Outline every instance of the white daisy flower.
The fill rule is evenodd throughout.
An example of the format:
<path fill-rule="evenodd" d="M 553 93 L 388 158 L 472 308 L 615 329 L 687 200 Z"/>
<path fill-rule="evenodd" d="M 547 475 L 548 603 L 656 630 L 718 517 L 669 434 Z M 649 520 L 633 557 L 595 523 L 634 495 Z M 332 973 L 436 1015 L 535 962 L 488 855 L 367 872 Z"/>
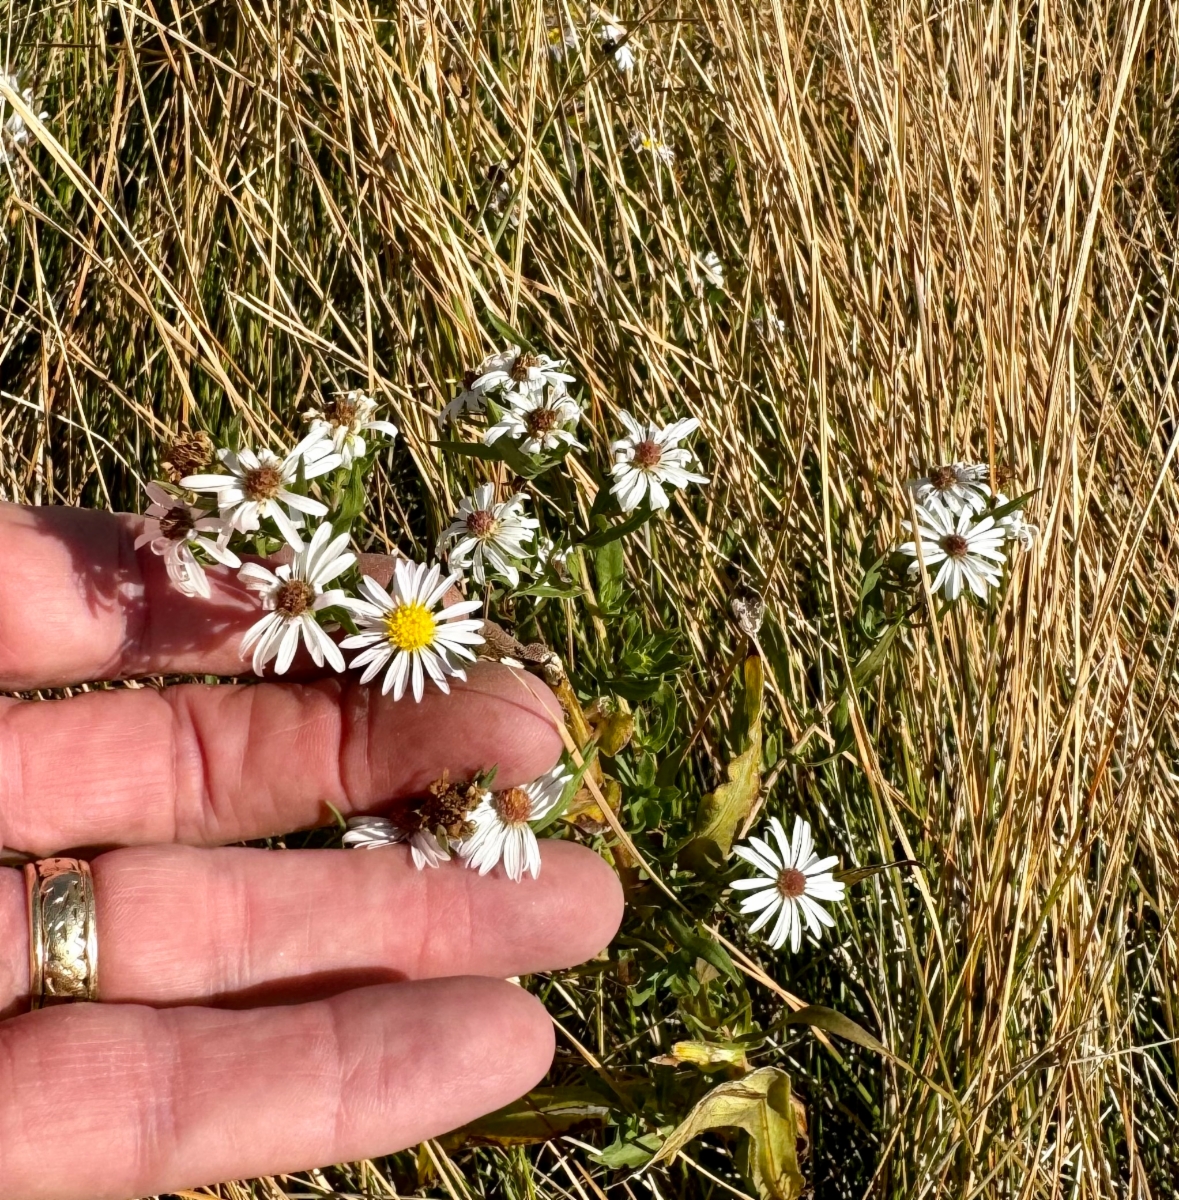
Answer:
<path fill-rule="evenodd" d="M 526 872 L 538 877 L 541 863 L 538 841 L 530 823 L 548 817 L 559 802 L 572 775 L 560 765 L 528 785 L 494 793 L 487 792 L 469 816 L 476 830 L 459 844 L 458 851 L 468 866 L 485 876 L 502 860 L 506 874 L 518 883 Z"/>
<path fill-rule="evenodd" d="M 935 468 L 927 476 L 908 482 L 917 502 L 931 509 L 939 509 L 956 515 L 965 508 L 978 514 L 986 507 L 991 494 L 988 484 L 989 468 L 984 464 L 972 464 L 957 462 Z"/>
<path fill-rule="evenodd" d="M 153 553 L 163 558 L 168 576 L 176 587 L 186 596 L 209 599 L 211 590 L 203 565 L 194 554 L 194 548 L 198 548 L 214 560 L 232 568 L 240 567 L 240 558 L 225 545 L 232 528 L 225 520 L 211 515 L 201 508 L 186 504 L 155 482 L 145 485 L 151 503 L 146 512 L 142 533 L 134 541 L 135 550 L 148 545 Z"/>
<path fill-rule="evenodd" d="M 320 432 L 308 434 L 287 456 L 281 458 L 268 448 L 256 451 L 247 448 L 235 453 L 228 449 L 218 450 L 218 457 L 229 473 L 191 475 L 180 480 L 183 486 L 200 493 L 209 493 L 215 497 L 221 513 L 237 531 L 246 533 L 258 530 L 262 519 L 271 518 L 293 549 L 302 550 L 303 543 L 298 531 L 303 523 L 303 514 L 322 518 L 329 511 L 325 504 L 290 490 L 289 485 L 297 480 L 301 464 L 304 479 L 315 478 L 339 467 L 343 460 Z"/>
<path fill-rule="evenodd" d="M 483 391 L 475 386 L 489 360 L 485 359 L 476 371 L 469 371 L 465 374 L 462 388 L 458 394 L 444 406 L 437 418 L 439 427 L 454 422 L 462 415 L 468 413 L 476 415 L 484 413 L 486 406 L 486 398 Z"/>
<path fill-rule="evenodd" d="M 505 397 L 509 406 L 498 421 L 484 432 L 483 442 L 489 446 L 504 435 L 520 441 L 520 448 L 524 453 L 533 454 L 556 449 L 563 444 L 581 449 L 580 444 L 566 427 L 577 423 L 581 416 L 581 408 L 567 394 L 551 389 L 543 393 L 511 394 Z"/>
<path fill-rule="evenodd" d="M 673 148 L 660 140 L 652 133 L 648 131 L 637 130 L 632 135 L 630 141 L 632 148 L 650 152 L 667 165 L 673 164 L 676 156 Z"/>
<path fill-rule="evenodd" d="M 777 915 L 777 920 L 766 938 L 773 949 L 781 949 L 789 938 L 793 953 L 800 949 L 804 921 L 810 932 L 819 937 L 824 926 L 833 927 L 835 922 L 820 902 L 839 902 L 844 899 L 845 885 L 834 879 L 830 869 L 838 863 L 837 855 L 819 859 L 815 851 L 809 823 L 796 816 L 792 838 L 788 840 L 782 823 L 773 816 L 768 825 L 778 849 L 761 837 L 751 837 L 748 843 L 734 847 L 734 852 L 762 874 L 733 881 L 732 888 L 751 893 L 741 901 L 740 911 L 744 914 L 759 913 L 748 929 L 752 934 L 766 926 Z"/>
<path fill-rule="evenodd" d="M 371 849 L 408 842 L 414 866 L 419 870 L 438 867 L 442 862 L 449 861 L 451 856 L 442 846 L 432 832 L 423 829 L 410 834 L 387 818 L 372 816 L 349 818 L 342 841 L 345 848 Z"/>
<path fill-rule="evenodd" d="M 507 351 L 491 356 L 481 364 L 479 372 L 471 388 L 484 394 L 501 388 L 509 400 L 513 394 L 526 395 L 538 393 L 550 387 L 555 393 L 564 394 L 567 383 L 574 381 L 575 377 L 559 370 L 565 365 L 565 360 L 554 360 L 547 356 L 528 353 L 513 345 Z"/>
<path fill-rule="evenodd" d="M 333 538 L 331 525 L 323 522 L 314 532 L 309 542 L 297 552 L 291 563 L 278 566 L 273 572 L 259 563 L 248 563 L 238 572 L 238 578 L 250 589 L 259 593 L 266 614 L 247 631 L 240 646 L 243 658 L 252 652 L 252 670 L 259 676 L 270 659 L 275 659 L 275 673 L 284 674 L 289 667 L 302 640 L 316 665 L 323 666 L 325 660 L 338 672 L 346 668 L 340 650 L 313 615 L 324 608 L 338 605 L 350 607 L 355 603 L 340 589 L 324 590 L 326 586 L 356 562 L 356 555 L 347 549 L 349 534 L 345 532 Z"/>
<path fill-rule="evenodd" d="M 331 445 L 333 450 L 340 458 L 340 466 L 350 468 L 354 460 L 363 458 L 368 450 L 364 432 L 380 434 L 392 440 L 398 436 L 398 429 L 392 422 L 372 419 L 378 402 L 360 390 L 354 390 L 326 398 L 321 408 L 308 409 L 303 418 L 310 422 L 309 434 L 318 436 Z"/>
<path fill-rule="evenodd" d="M 629 512 L 638 507 L 648 494 L 652 509 L 667 509 L 670 502 L 663 485 L 681 489 L 689 483 L 708 483 L 710 478 L 687 470 L 694 460 L 693 452 L 677 443 L 700 426 L 695 417 L 676 421 L 662 429 L 652 421 L 645 427 L 624 411 L 618 415 L 627 430 L 627 436 L 611 444 L 611 451 L 615 459 L 612 471 L 615 481 L 610 491 L 616 495 L 624 512 Z"/>
<path fill-rule="evenodd" d="M 463 497 L 450 525 L 442 534 L 439 544 L 439 554 L 450 544 L 448 563 L 453 569 L 469 570 L 477 583 L 484 584 L 487 566 L 509 581 L 514 588 L 519 582 L 519 571 L 513 560 L 525 559 L 529 554 L 523 543 L 533 540 L 540 521 L 522 515 L 521 510 L 527 499 L 523 492 L 498 505 L 494 503 L 494 486 L 488 482 L 477 488 L 471 497 Z"/>
<path fill-rule="evenodd" d="M 1039 532 L 1038 527 L 1024 520 L 1022 509 L 1018 509 L 999 519 L 998 525 L 1004 529 L 1008 540 L 1018 541 L 1023 549 L 1030 549 L 1034 544 Z M 1002 493 L 995 493 L 995 504 L 998 509 L 1009 503 L 1009 499 Z"/>
<path fill-rule="evenodd" d="M 393 691 L 395 701 L 402 697 L 410 680 L 415 701 L 420 701 L 424 692 L 424 677 L 426 673 L 444 693 L 448 693 L 447 675 L 466 680 L 465 671 L 456 663 L 462 660 L 475 661 L 470 647 L 483 643 L 480 619 L 462 619 L 482 606 L 479 600 L 459 602 L 434 612 L 451 586 L 461 577 L 456 573 L 441 579 L 441 568 L 400 559 L 396 562 L 391 595 L 369 576 L 362 578 L 360 589 L 366 599 L 349 602 L 361 632 L 342 641 L 342 648 L 363 650 L 349 665 L 353 668 L 365 667 L 360 683 L 368 683 L 387 666 L 381 694 Z"/>
<path fill-rule="evenodd" d="M 1003 545 L 1008 536 L 1007 529 L 987 515 L 976 521 L 974 512 L 967 506 L 956 514 L 941 508 L 918 506 L 916 510 L 922 557 L 928 570 L 940 564 L 931 586 L 933 593 L 942 590 L 947 599 L 954 601 L 966 586 L 979 598 L 985 600 L 989 588 L 998 586 L 1006 557 Z M 916 540 L 901 544 L 899 552 L 914 558 L 908 574 L 916 574 L 918 570 Z M 903 521 L 903 527 L 912 530 L 911 522 Z"/>
<path fill-rule="evenodd" d="M 724 265 L 715 251 L 709 250 L 702 256 L 695 256 L 695 267 L 703 281 L 714 288 L 720 289 L 724 287 Z"/>
<path fill-rule="evenodd" d="M 23 118 L 15 110 L 8 114 L 9 103 L 0 95 L 0 164 L 8 162 L 13 155 L 16 146 L 26 144 L 31 137 L 31 133 Z M 20 89 L 18 78 L 14 75 L 0 73 L 0 81 L 20 97 L 28 107 L 32 108 L 34 98 L 32 88 Z M 43 121 L 49 116 L 47 110 L 39 113 L 39 119 Z"/>

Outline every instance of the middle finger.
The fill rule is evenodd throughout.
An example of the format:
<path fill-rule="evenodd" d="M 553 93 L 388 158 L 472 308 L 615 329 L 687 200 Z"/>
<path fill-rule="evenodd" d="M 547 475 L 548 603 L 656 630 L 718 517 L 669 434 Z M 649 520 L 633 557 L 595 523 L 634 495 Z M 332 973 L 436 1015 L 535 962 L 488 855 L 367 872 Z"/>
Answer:
<path fill-rule="evenodd" d="M 454 862 L 418 872 L 404 847 L 367 851 L 202 850 L 175 846 L 140 847 L 107 853 L 92 861 L 99 942 L 99 1000 L 162 1005 L 201 1003 L 250 1004 L 301 1001 L 363 985 L 456 975 L 510 976 L 576 965 L 608 944 L 621 918 L 622 898 L 617 877 L 595 853 L 567 842 L 545 841 L 541 876 L 515 884 L 498 872 L 484 878 Z M 0 1014 L 22 1008 L 28 992 L 28 937 L 23 882 L 18 871 L 0 869 Z"/>
<path fill-rule="evenodd" d="M 95 692 L 59 701 L 0 701 L 0 846 L 42 856 L 67 848 L 161 843 L 216 844 L 280 834 L 330 821 L 329 803 L 346 814 L 419 793 L 445 770 L 459 780 L 498 766 L 497 786 L 508 787 L 533 780 L 555 764 L 563 747 L 557 729 L 560 710 L 552 693 L 531 675 L 485 661 L 470 667 L 467 682 L 453 681 L 451 696 L 431 688 L 420 703 L 393 700 L 351 678 L 333 678 L 312 684 L 200 685 Z"/>

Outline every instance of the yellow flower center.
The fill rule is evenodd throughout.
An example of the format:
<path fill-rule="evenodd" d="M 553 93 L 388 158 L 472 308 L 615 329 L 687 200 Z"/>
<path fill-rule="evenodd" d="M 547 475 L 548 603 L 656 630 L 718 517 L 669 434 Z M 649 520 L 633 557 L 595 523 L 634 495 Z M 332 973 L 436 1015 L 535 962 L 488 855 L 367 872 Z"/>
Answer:
<path fill-rule="evenodd" d="M 389 642 L 399 650 L 409 653 L 417 651 L 431 644 L 436 628 L 435 618 L 421 602 L 416 602 L 400 605 L 385 617 L 386 635 Z"/>

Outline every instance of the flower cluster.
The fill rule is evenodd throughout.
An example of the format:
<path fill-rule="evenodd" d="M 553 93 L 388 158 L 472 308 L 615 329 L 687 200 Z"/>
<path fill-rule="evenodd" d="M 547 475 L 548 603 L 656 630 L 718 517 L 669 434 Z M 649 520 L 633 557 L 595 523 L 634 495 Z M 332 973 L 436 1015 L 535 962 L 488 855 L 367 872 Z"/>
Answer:
<path fill-rule="evenodd" d="M 344 483 L 353 470 L 366 471 L 377 440 L 393 441 L 397 426 L 376 417 L 377 401 L 361 392 L 351 391 L 328 397 L 304 414 L 309 432 L 289 451 L 247 446 L 216 448 L 205 433 L 182 434 L 169 448 L 163 463 L 170 479 L 148 484 L 149 505 L 136 544 L 163 558 L 168 577 L 187 596 L 210 598 L 212 591 L 206 568 L 214 563 L 236 571 L 239 587 L 256 597 L 263 614 L 245 633 L 240 649 L 255 673 L 289 671 L 301 647 L 318 668 L 361 670 L 364 684 L 383 672 L 382 690 L 399 699 L 409 689 L 420 702 L 427 677 L 446 693 L 449 678 L 465 678 L 464 663 L 474 661 L 481 621 L 468 618 L 482 603 L 457 594 L 460 574 L 398 558 L 388 590 L 370 576 L 359 576 L 347 519 L 340 510 Z M 343 625 L 348 633 L 341 641 L 333 636 Z M 361 651 L 346 663 L 343 650 Z"/>
<path fill-rule="evenodd" d="M 573 776 L 562 763 L 530 784 L 496 791 L 478 781 L 467 784 L 452 785 L 445 776 L 431 785 L 428 794 L 416 805 L 404 807 L 396 818 L 365 816 L 350 819 L 342 841 L 346 847 L 371 849 L 407 842 L 416 868 L 436 867 L 456 854 L 467 866 L 486 876 L 501 862 L 508 877 L 519 883 L 527 873 L 537 878 L 542 864 L 534 826 L 552 818 Z"/>
<path fill-rule="evenodd" d="M 909 484 L 915 500 L 916 529 L 911 521 L 902 522 L 904 528 L 916 536 L 898 547 L 899 553 L 913 559 L 907 571 L 915 577 L 923 561 L 932 578 L 931 589 L 954 601 L 967 590 L 983 602 L 991 589 L 999 586 L 1010 543 L 1017 542 L 1026 549 L 1033 545 L 1038 529 L 1023 520 L 1020 502 L 1011 502 L 1004 494 L 992 491 L 987 481 L 990 472 L 986 465 L 957 462 L 937 468 Z"/>

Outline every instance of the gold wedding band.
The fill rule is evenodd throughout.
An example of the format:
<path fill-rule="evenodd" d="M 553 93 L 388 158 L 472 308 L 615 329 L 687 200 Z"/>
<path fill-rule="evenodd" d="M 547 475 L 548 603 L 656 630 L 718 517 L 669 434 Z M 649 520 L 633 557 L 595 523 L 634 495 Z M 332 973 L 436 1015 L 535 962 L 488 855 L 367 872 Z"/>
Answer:
<path fill-rule="evenodd" d="M 50 1004 L 97 999 L 98 975 L 96 912 L 92 877 L 88 862 L 70 858 L 51 858 L 27 864 L 25 870 L 30 928 L 30 960 L 31 1008 L 36 1009 Z"/>

